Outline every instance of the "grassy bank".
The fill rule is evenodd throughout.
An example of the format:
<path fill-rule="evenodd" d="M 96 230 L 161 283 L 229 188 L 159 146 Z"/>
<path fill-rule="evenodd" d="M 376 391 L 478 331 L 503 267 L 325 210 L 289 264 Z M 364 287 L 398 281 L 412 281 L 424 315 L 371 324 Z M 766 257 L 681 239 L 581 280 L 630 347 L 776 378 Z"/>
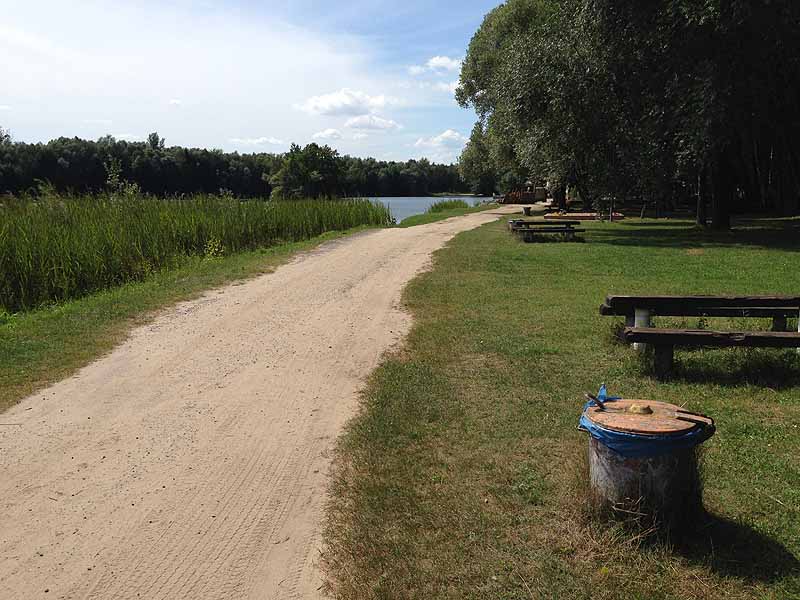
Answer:
<path fill-rule="evenodd" d="M 0 318 L 0 412 L 41 387 L 63 379 L 120 343 L 132 328 L 148 321 L 156 310 L 176 302 L 196 297 L 206 290 L 238 280 L 269 272 L 298 252 L 310 249 L 323 242 L 343 236 L 348 232 L 334 232 L 305 241 L 213 259 L 194 257 L 187 258 L 180 267 L 155 273 L 143 281 L 130 283 L 57 305 Z"/>
<path fill-rule="evenodd" d="M 449 218 L 486 210 L 498 206 L 494 204 L 482 204 L 478 206 L 471 206 L 462 200 L 448 200 L 435 203 L 424 213 L 412 216 L 405 219 L 399 223 L 398 227 L 409 227 L 431 223 Z"/>
<path fill-rule="evenodd" d="M 660 384 L 630 348 L 615 341 L 616 319 L 598 316 L 598 306 L 608 293 L 797 293 L 798 223 L 749 223 L 744 231 L 710 237 L 685 222 L 628 221 L 614 224 L 588 223 L 585 243 L 522 244 L 510 236 L 500 222 L 460 235 L 436 257 L 433 271 L 414 280 L 405 299 L 417 322 L 402 352 L 386 360 L 370 380 L 361 413 L 339 445 L 326 535 L 329 546 L 326 565 L 333 590 L 340 598 L 643 598 L 800 598 L 800 357 L 791 351 L 727 350 L 677 352 L 677 378 Z M 718 432 L 704 450 L 705 500 L 711 515 L 692 538 L 676 545 L 646 543 L 627 531 L 594 521 L 585 500 L 586 436 L 576 430 L 584 390 L 596 390 L 601 382 L 624 396 L 679 402 L 717 419 Z M 768 321 L 713 321 L 721 327 L 769 327 Z"/>
<path fill-rule="evenodd" d="M 382 205 L 365 200 L 240 201 L 232 198 L 206 196 L 172 199 L 97 196 L 75 197 L 47 196 L 39 199 L 6 200 L 0 207 L 0 308 L 13 312 L 80 297 L 95 291 L 143 279 L 160 270 L 178 267 L 188 257 L 216 257 L 308 239 L 329 231 L 339 231 L 362 225 L 387 225 L 391 219 L 388 209 Z"/>

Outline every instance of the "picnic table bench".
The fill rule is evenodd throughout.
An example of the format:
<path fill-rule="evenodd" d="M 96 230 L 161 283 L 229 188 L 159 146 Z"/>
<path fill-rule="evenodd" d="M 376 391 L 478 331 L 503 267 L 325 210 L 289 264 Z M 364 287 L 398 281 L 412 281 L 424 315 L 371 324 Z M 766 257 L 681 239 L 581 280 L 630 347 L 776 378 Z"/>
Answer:
<path fill-rule="evenodd" d="M 633 343 L 635 348 L 641 350 L 651 344 L 655 350 L 655 369 L 657 377 L 665 377 L 672 370 L 675 347 L 755 347 L 800 348 L 800 318 L 798 322 L 798 332 L 786 332 L 787 318 L 800 316 L 800 296 L 609 296 L 599 310 L 602 315 L 626 316 L 626 326 L 622 334 L 623 340 Z M 773 318 L 772 331 L 751 331 L 729 332 L 693 329 L 658 329 L 650 327 L 652 315 L 663 316 L 754 317 Z"/>
<path fill-rule="evenodd" d="M 581 222 L 568 220 L 558 221 L 535 221 L 520 219 L 509 220 L 509 229 L 520 236 L 525 242 L 533 242 L 536 235 L 547 234 L 559 234 L 564 235 L 569 240 L 574 239 L 574 234 L 586 231 L 583 229 L 574 228 Z"/>

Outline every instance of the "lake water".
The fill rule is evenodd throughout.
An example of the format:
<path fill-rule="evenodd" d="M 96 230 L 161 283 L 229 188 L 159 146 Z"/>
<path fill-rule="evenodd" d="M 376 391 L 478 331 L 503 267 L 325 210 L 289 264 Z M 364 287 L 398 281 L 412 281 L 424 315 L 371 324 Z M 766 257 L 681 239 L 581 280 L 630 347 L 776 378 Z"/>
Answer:
<path fill-rule="evenodd" d="M 407 218 L 415 215 L 425 213 L 430 206 L 438 201 L 450 199 L 461 199 L 471 206 L 477 201 L 483 202 L 490 199 L 486 198 L 471 196 L 459 196 L 455 195 L 444 197 L 389 197 L 373 198 L 377 201 L 389 206 L 392 214 L 398 223 Z"/>

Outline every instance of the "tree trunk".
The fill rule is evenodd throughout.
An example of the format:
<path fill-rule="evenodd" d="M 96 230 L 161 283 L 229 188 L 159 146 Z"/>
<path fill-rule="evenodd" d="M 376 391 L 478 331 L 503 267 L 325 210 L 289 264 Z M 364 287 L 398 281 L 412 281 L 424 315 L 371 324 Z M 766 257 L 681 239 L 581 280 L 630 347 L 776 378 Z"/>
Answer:
<path fill-rule="evenodd" d="M 707 205 L 707 190 L 705 168 L 701 168 L 697 178 L 697 202 L 696 223 L 698 227 L 706 228 L 708 226 Z"/>
<path fill-rule="evenodd" d="M 730 160 L 727 152 L 723 151 L 718 154 L 712 166 L 712 204 L 711 208 L 712 216 L 712 230 L 729 230 L 731 223 L 730 210 L 734 199 L 735 187 L 733 183 Z"/>
<path fill-rule="evenodd" d="M 584 212 L 592 212 L 594 209 L 594 202 L 587 189 L 579 177 L 576 182 L 576 188 L 580 197 L 583 207 Z"/>
<path fill-rule="evenodd" d="M 786 152 L 786 162 L 785 171 L 787 179 L 787 188 L 783 205 L 783 214 L 790 216 L 796 216 L 800 210 L 800 177 L 797 169 L 798 161 L 795 159 L 796 155 L 790 145 L 787 145 Z"/>
<path fill-rule="evenodd" d="M 567 207 L 566 188 L 566 184 L 560 184 L 554 188 L 553 193 L 553 198 L 557 204 L 557 208 L 562 211 L 566 211 Z"/>

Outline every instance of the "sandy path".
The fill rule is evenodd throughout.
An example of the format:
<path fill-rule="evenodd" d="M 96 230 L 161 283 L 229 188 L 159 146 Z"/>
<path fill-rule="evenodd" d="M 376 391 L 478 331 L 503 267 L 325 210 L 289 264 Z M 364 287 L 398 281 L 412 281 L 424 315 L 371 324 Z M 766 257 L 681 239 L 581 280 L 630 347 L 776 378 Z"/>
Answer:
<path fill-rule="evenodd" d="M 510 210 L 505 208 L 413 228 L 375 231 L 334 242 L 298 258 L 269 275 L 209 293 L 201 299 L 176 306 L 134 332 L 125 343 L 78 374 L 31 397 L 1 416 L 0 437 L 0 598 L 194 599 L 239 598 L 318 598 L 319 527 L 330 451 L 346 420 L 354 414 L 363 380 L 387 350 L 409 331 L 410 319 L 397 305 L 404 285 L 428 263 L 431 253 L 458 232 L 483 224 Z"/>

